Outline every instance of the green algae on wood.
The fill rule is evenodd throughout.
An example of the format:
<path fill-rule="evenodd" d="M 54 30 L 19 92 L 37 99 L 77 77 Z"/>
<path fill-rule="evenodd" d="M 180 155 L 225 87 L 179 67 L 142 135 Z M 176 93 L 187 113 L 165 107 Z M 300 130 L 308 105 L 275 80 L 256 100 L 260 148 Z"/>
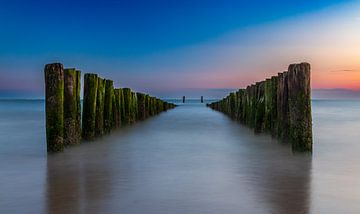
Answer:
<path fill-rule="evenodd" d="M 82 129 L 82 135 L 85 140 L 93 140 L 95 136 L 95 126 L 96 112 L 97 94 L 98 82 L 98 78 L 97 74 L 92 74 L 88 73 L 84 75 L 84 86 L 83 107 Z"/>
<path fill-rule="evenodd" d="M 104 135 L 104 108 L 105 90 L 105 80 L 99 77 L 98 80 L 97 98 L 96 101 L 96 110 L 95 129 L 95 136 L 98 137 Z"/>
<path fill-rule="evenodd" d="M 150 117 L 151 113 L 150 112 L 150 95 L 146 94 L 145 97 L 145 116 L 146 118 Z"/>
<path fill-rule="evenodd" d="M 60 152 L 64 150 L 64 87 L 64 74 L 63 65 L 59 63 L 54 63 L 45 65 L 44 71 L 45 75 L 45 97 L 46 119 L 46 132 L 47 152 L 50 153 Z"/>
<path fill-rule="evenodd" d="M 131 92 L 131 115 L 132 123 L 136 122 L 137 118 L 138 110 L 137 97 L 135 92 Z"/>
<path fill-rule="evenodd" d="M 310 74 L 310 64 L 306 63 L 299 64 L 293 64 L 289 66 L 288 73 L 288 91 L 289 103 L 288 101 L 289 109 L 289 140 L 291 143 L 293 151 L 299 152 L 303 152 L 312 151 L 312 128 L 311 105 L 311 97 Z"/>
<path fill-rule="evenodd" d="M 113 108 L 113 112 L 114 128 L 117 128 L 121 126 L 121 99 L 120 90 L 118 89 L 114 89 Z"/>
<path fill-rule="evenodd" d="M 119 108 L 120 108 L 119 110 L 120 122 L 121 120 L 120 124 L 122 127 L 125 123 L 124 124 L 125 118 L 125 103 L 124 98 L 123 89 L 119 88 L 120 89 L 117 89 L 119 96 L 119 103 L 120 101 Z"/>
<path fill-rule="evenodd" d="M 288 72 L 283 72 L 285 73 L 280 73 L 278 77 L 277 98 L 277 111 L 278 115 L 277 120 L 277 134 L 279 139 L 283 142 L 288 142 L 289 130 L 289 115 L 288 94 Z"/>
<path fill-rule="evenodd" d="M 113 127 L 113 109 L 112 111 L 113 105 L 113 98 L 114 94 L 113 81 L 111 80 L 105 80 L 105 88 L 104 107 L 104 132 L 109 134 Z"/>
<path fill-rule="evenodd" d="M 80 71 L 76 71 L 73 67 L 72 69 L 64 69 L 64 145 L 72 145 L 79 144 L 81 138 L 80 121 L 79 115 L 81 111 L 80 106 Z"/>
<path fill-rule="evenodd" d="M 138 120 L 145 120 L 146 118 L 146 102 L 145 104 L 146 95 L 142 93 L 136 93 L 137 97 L 138 111 Z"/>
<path fill-rule="evenodd" d="M 255 99 L 255 112 L 254 127 L 254 131 L 257 133 L 261 133 L 264 131 L 265 109 L 265 101 L 264 90 L 265 82 L 260 82 L 255 85 L 256 90 Z"/>
<path fill-rule="evenodd" d="M 277 136 L 278 123 L 277 122 L 278 118 L 277 107 L 277 92 L 278 82 L 278 78 L 277 76 L 273 76 L 271 79 L 271 91 L 272 89 L 271 96 L 272 96 L 271 103 L 271 111 L 270 115 L 271 119 L 271 127 L 270 131 L 272 136 L 274 137 Z"/>
<path fill-rule="evenodd" d="M 281 142 L 290 142 L 293 151 L 307 152 L 312 150 L 312 130 L 310 82 L 310 65 L 306 63 L 290 65 L 288 71 L 284 72 L 263 81 L 231 93 L 221 100 L 206 105 L 215 110 L 222 112 L 232 118 L 254 129 L 256 133 L 269 132 L 273 137 L 277 137 Z"/>
<path fill-rule="evenodd" d="M 81 128 L 81 116 L 82 112 L 81 105 L 81 100 L 80 96 L 81 92 L 81 72 L 80 70 L 76 70 L 77 81 L 76 88 L 77 108 L 76 123 L 76 127 L 78 135 L 78 136 L 81 142 L 82 131 Z"/>
<path fill-rule="evenodd" d="M 128 125 L 131 124 L 131 89 L 129 88 L 123 88 L 122 91 L 123 89 L 124 105 L 124 125 Z"/>
<path fill-rule="evenodd" d="M 105 133 L 109 133 L 112 129 L 120 127 L 125 120 L 129 124 L 148 117 L 175 107 L 176 105 L 165 102 L 160 99 L 139 93 L 137 94 L 129 89 L 114 89 L 112 81 L 99 78 L 96 74 L 84 74 L 84 81 L 83 110 L 81 113 L 80 93 L 81 89 L 80 81 L 81 79 L 81 72 L 75 69 L 63 69 L 63 65 L 59 63 L 55 63 L 46 65 L 44 71 L 45 75 L 46 105 L 46 125 L 47 147 L 48 152 L 56 152 L 63 151 L 65 145 L 71 145 L 80 143 L 81 137 L 85 140 L 92 140 L 96 137 L 100 137 Z"/>

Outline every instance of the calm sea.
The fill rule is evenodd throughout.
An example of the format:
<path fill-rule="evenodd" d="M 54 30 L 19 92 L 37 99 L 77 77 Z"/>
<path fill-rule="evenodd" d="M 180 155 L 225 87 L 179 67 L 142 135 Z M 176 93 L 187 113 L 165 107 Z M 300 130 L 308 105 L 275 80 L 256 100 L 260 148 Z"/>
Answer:
<path fill-rule="evenodd" d="M 144 213 L 148 214 L 235 213 L 360 213 L 360 101 L 313 101 L 313 117 L 314 151 L 312 155 L 293 155 L 289 146 L 279 143 L 267 135 L 254 135 L 253 131 L 208 108 L 203 104 L 193 101 L 158 116 L 114 132 L 108 136 L 93 142 L 67 149 L 64 153 L 47 156 L 45 144 L 44 113 L 44 102 L 40 100 L 0 101 L 0 213 Z"/>

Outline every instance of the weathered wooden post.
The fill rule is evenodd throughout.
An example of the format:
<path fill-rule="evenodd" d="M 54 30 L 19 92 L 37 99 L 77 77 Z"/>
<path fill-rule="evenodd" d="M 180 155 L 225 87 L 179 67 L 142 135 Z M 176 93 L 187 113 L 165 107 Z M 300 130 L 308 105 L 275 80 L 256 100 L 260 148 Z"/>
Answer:
<path fill-rule="evenodd" d="M 149 116 L 153 116 L 155 114 L 154 111 L 154 106 L 153 97 L 149 97 Z"/>
<path fill-rule="evenodd" d="M 201 96 L 201 103 L 205 102 L 204 101 L 203 96 Z"/>
<path fill-rule="evenodd" d="M 105 80 L 99 77 L 98 80 L 97 98 L 96 103 L 96 110 L 95 129 L 95 136 L 99 137 L 103 135 L 104 135 L 104 108 L 105 90 Z"/>
<path fill-rule="evenodd" d="M 131 89 L 129 88 L 123 88 L 122 91 L 123 89 L 124 103 L 125 107 L 124 122 L 125 125 L 129 125 L 131 122 Z"/>
<path fill-rule="evenodd" d="M 80 75 L 81 77 L 80 71 L 76 71 L 73 67 L 72 69 L 65 69 L 64 72 L 64 144 L 69 145 L 80 144 L 81 135 L 80 122 L 79 114 L 81 114 L 80 101 Z"/>
<path fill-rule="evenodd" d="M 135 123 L 137 119 L 138 108 L 137 101 L 136 93 L 135 92 L 131 92 L 131 115 L 132 123 Z"/>
<path fill-rule="evenodd" d="M 265 107 L 265 99 L 264 94 L 265 82 L 263 81 L 261 82 L 256 83 L 255 88 L 256 86 L 255 103 L 256 101 L 255 108 L 255 121 L 254 128 L 255 133 L 260 133 L 264 131 L 264 125 Z"/>
<path fill-rule="evenodd" d="M 276 106 L 273 106 L 273 92 L 272 81 L 271 79 L 267 79 L 265 80 L 264 91 L 265 111 L 264 116 L 264 131 L 270 132 L 272 128 L 272 120 L 276 118 L 272 118 L 272 114 L 273 108 Z"/>
<path fill-rule="evenodd" d="M 44 69 L 45 77 L 45 93 L 46 101 L 45 99 L 46 111 L 46 126 L 47 148 L 47 152 L 51 153 L 63 151 L 64 147 L 64 84 L 64 76 L 63 65 L 59 63 L 52 64 L 47 64 Z"/>
<path fill-rule="evenodd" d="M 229 111 L 228 113 L 232 119 L 233 119 L 237 118 L 235 117 L 236 101 L 236 96 L 234 92 L 232 92 L 228 98 L 229 105 L 228 106 L 228 111 Z"/>
<path fill-rule="evenodd" d="M 277 122 L 277 131 L 278 137 L 281 141 L 286 142 L 288 141 L 289 131 L 289 115 L 288 94 L 288 72 L 283 72 L 285 73 L 280 73 L 278 76 L 277 99 L 277 115 L 278 113 Z"/>
<path fill-rule="evenodd" d="M 145 96 L 145 118 L 148 118 L 150 115 L 150 97 L 147 93 Z"/>
<path fill-rule="evenodd" d="M 113 90 L 113 81 L 111 80 L 105 80 L 105 90 L 104 109 L 104 132 L 109 134 L 113 127 L 113 109 L 112 111 L 113 103 L 112 105 L 114 93 Z"/>
<path fill-rule="evenodd" d="M 255 86 L 253 85 L 251 85 L 246 88 L 247 96 L 247 105 L 246 116 L 247 114 L 246 124 L 250 126 L 250 127 L 254 127 L 255 113 L 255 103 L 254 99 L 255 95 Z"/>
<path fill-rule="evenodd" d="M 124 103 L 125 101 L 124 100 L 123 89 L 119 88 L 121 89 L 117 89 L 119 94 L 120 106 L 119 115 L 120 113 L 120 120 L 121 120 L 120 124 L 121 126 L 125 124 L 124 123 L 125 119 L 124 120 L 125 114 L 125 103 Z"/>
<path fill-rule="evenodd" d="M 278 78 L 277 76 L 273 76 L 271 79 L 271 87 L 272 93 L 271 108 L 271 134 L 273 137 L 277 136 L 278 122 L 277 123 L 278 118 L 277 107 L 277 92 L 278 82 Z"/>
<path fill-rule="evenodd" d="M 77 78 L 77 85 L 76 96 L 78 100 L 77 101 L 77 109 L 78 109 L 76 117 L 76 121 L 78 136 L 81 143 L 82 131 L 81 126 L 82 116 L 81 118 L 82 114 L 81 97 L 80 98 L 81 90 L 81 72 L 80 70 L 76 70 Z"/>
<path fill-rule="evenodd" d="M 82 134 L 84 139 L 87 140 L 93 140 L 95 136 L 95 128 L 96 110 L 97 94 L 98 82 L 98 78 L 96 74 L 89 74 L 89 73 L 84 75 L 84 87 L 83 108 L 82 129 Z"/>
<path fill-rule="evenodd" d="M 113 120 L 114 128 L 117 128 L 121 126 L 121 118 L 120 109 L 120 96 L 119 89 L 114 89 L 113 100 L 113 105 L 112 110 L 113 108 Z"/>
<path fill-rule="evenodd" d="M 292 145 L 293 151 L 298 151 L 302 152 L 307 151 L 312 151 L 312 128 L 311 105 L 311 97 L 310 74 L 310 64 L 306 63 L 302 63 L 300 64 L 293 64 L 289 66 L 288 73 L 288 90 L 289 118 L 289 139 Z"/>
<path fill-rule="evenodd" d="M 185 103 L 185 96 L 182 97 L 182 102 Z"/>
<path fill-rule="evenodd" d="M 146 118 L 145 100 L 146 98 L 145 94 L 140 93 L 136 93 L 137 97 L 138 109 L 138 120 L 145 120 Z"/>

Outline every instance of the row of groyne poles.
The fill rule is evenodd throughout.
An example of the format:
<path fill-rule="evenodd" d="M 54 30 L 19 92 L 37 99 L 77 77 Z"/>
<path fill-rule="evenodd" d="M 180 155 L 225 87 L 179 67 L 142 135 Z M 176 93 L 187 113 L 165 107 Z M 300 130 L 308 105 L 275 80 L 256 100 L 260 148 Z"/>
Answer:
<path fill-rule="evenodd" d="M 146 94 L 133 92 L 128 88 L 114 88 L 113 80 L 103 79 L 96 74 L 88 73 L 84 75 L 83 105 L 81 110 L 81 102 L 80 98 L 81 84 L 81 72 L 73 68 L 69 69 L 64 69 L 62 64 L 58 63 L 54 63 L 45 65 L 45 85 L 46 125 L 47 149 L 48 153 L 62 152 L 66 146 L 80 144 L 81 140 L 91 141 L 106 134 L 119 127 L 132 124 L 158 114 L 169 109 L 177 106 Z"/>
<path fill-rule="evenodd" d="M 255 133 L 261 133 L 266 132 L 279 139 L 283 142 L 290 143 L 294 152 L 312 152 L 312 127 L 311 104 L 310 67 L 310 63 L 301 63 L 299 64 L 291 64 L 286 71 L 270 78 L 252 85 L 246 87 L 230 94 L 222 100 L 206 105 L 213 109 L 224 113 L 233 119 L 245 124 L 254 129 Z"/>
<path fill-rule="evenodd" d="M 204 103 L 204 98 L 205 97 L 201 96 L 200 101 L 202 103 Z M 182 98 L 182 101 L 184 104 L 186 99 L 184 95 Z"/>

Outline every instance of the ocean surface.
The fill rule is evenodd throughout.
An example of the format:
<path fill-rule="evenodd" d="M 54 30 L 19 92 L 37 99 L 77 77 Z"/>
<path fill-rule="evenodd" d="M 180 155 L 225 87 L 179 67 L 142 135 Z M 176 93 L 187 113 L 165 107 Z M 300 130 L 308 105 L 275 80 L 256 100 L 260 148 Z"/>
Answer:
<path fill-rule="evenodd" d="M 186 214 L 195 213 L 213 214 L 242 213 L 325 213 L 360 213 L 360 101 L 336 101 L 314 100 L 312 104 L 313 112 L 313 126 L 314 150 L 312 155 L 294 155 L 288 145 L 279 143 L 268 135 L 255 135 L 253 131 L 196 101 L 190 102 L 142 122 L 115 131 L 110 135 L 93 142 L 85 142 L 81 145 L 66 149 L 64 153 L 47 156 L 45 143 L 44 102 L 40 100 L 1 100 L 0 108 L 0 213 L 86 213 Z"/>

